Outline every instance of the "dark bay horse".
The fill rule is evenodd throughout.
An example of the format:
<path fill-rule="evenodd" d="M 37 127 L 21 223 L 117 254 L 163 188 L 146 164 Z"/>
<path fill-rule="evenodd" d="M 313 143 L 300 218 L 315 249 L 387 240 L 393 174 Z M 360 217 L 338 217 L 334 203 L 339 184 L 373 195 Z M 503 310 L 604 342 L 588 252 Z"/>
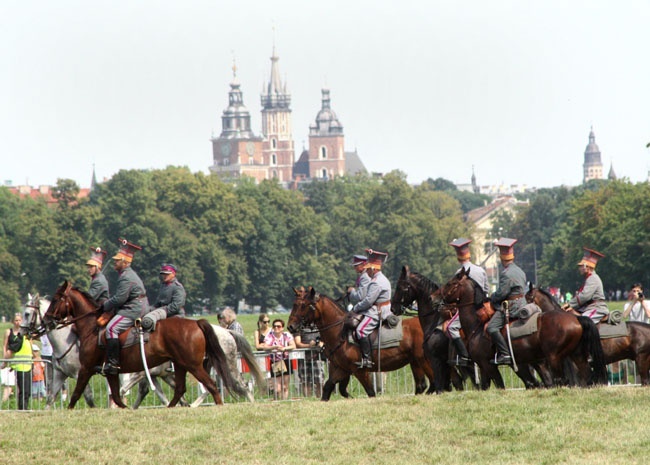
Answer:
<path fill-rule="evenodd" d="M 565 312 L 541 313 L 538 320 L 538 330 L 530 335 L 512 340 L 513 355 L 517 363 L 533 364 L 546 362 L 551 371 L 554 384 L 563 384 L 563 363 L 568 357 L 573 361 L 584 379 L 591 379 L 588 355 L 592 356 L 595 381 L 599 383 L 606 383 L 606 375 L 605 362 L 596 328 L 587 318 L 580 319 Z M 489 371 L 490 361 L 494 352 L 489 336 L 484 333 L 483 327 L 486 322 L 475 309 L 474 300 L 474 281 L 462 270 L 441 289 L 441 294 L 445 303 L 457 305 L 462 327 L 468 340 L 468 350 L 473 360 L 479 364 L 482 370 Z M 502 331 L 505 337 L 505 327 Z"/>
<path fill-rule="evenodd" d="M 329 400 L 336 383 L 347 380 L 352 373 L 359 381 L 369 397 L 375 397 L 375 391 L 370 381 L 369 372 L 379 370 L 377 362 L 371 370 L 359 368 L 356 364 L 361 358 L 359 347 L 347 341 L 346 332 L 343 328 L 347 312 L 333 300 L 326 296 L 318 294 L 312 287 L 305 292 L 294 290 L 296 294 L 291 313 L 288 320 L 288 329 L 293 333 L 299 331 L 302 325 L 314 322 L 319 330 L 321 338 L 325 345 L 325 352 L 330 362 L 329 377 L 324 386 L 321 400 L 325 401 Z M 433 372 L 424 355 L 422 347 L 423 335 L 419 321 L 414 318 L 402 320 L 403 338 L 399 346 L 381 350 L 381 371 L 394 371 L 410 363 L 416 387 L 416 394 L 422 393 L 427 389 L 425 375 L 429 380 L 429 393 L 433 392 Z M 376 361 L 379 354 L 374 350 L 373 359 Z"/>
<path fill-rule="evenodd" d="M 391 309 L 394 314 L 401 315 L 405 308 L 409 307 L 413 302 L 417 302 L 418 316 L 423 332 L 423 350 L 434 372 L 434 389 L 437 394 L 451 390 L 452 382 L 455 389 L 463 390 L 463 379 L 467 377 L 468 373 L 464 372 L 459 373 L 455 368 L 450 367 L 448 363 L 449 355 L 449 339 L 439 327 L 443 320 L 440 313 L 439 308 L 442 303 L 439 286 L 424 276 L 410 270 L 405 264 L 397 281 L 391 303 Z"/>
<path fill-rule="evenodd" d="M 204 367 L 204 358 L 207 357 L 207 364 L 213 367 L 222 378 L 225 386 L 229 389 L 233 388 L 235 381 L 227 366 L 227 359 L 211 326 L 206 320 L 192 320 L 184 318 L 171 318 L 160 321 L 145 347 L 145 354 L 148 366 L 157 366 L 169 360 L 174 362 L 176 387 L 169 407 L 175 406 L 186 391 L 186 375 L 188 371 L 212 393 L 216 405 L 224 403 L 214 381 Z M 106 351 L 98 346 L 97 335 L 98 330 L 96 302 L 86 293 L 74 287 L 66 281 L 62 286 L 58 288 L 43 319 L 44 324 L 49 328 L 59 324 L 75 323 L 81 344 L 80 351 L 80 360 L 81 364 L 75 389 L 70 399 L 69 408 L 73 409 L 95 371 L 94 367 L 102 364 Z M 122 349 L 120 356 L 122 373 L 138 372 L 144 370 L 139 344 Z M 121 408 L 126 408 L 120 397 L 119 380 L 118 375 L 107 375 L 113 401 Z"/>
<path fill-rule="evenodd" d="M 646 386 L 650 384 L 650 325 L 639 322 L 626 322 L 628 332 L 628 336 L 601 339 L 601 341 L 606 363 L 612 363 L 626 359 L 634 360 L 637 365 L 638 373 L 641 379 L 642 384 Z M 558 302 L 545 290 L 531 287 L 526 295 L 527 300 L 535 303 L 541 308 L 543 312 L 564 312 Z"/>

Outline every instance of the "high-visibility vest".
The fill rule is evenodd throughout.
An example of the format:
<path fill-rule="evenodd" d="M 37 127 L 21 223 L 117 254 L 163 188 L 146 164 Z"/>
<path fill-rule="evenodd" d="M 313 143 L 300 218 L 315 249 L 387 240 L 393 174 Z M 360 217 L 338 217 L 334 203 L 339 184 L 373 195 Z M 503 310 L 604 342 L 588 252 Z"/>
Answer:
<path fill-rule="evenodd" d="M 23 343 L 20 350 L 14 354 L 14 356 L 10 365 L 15 371 L 20 372 L 27 372 L 31 370 L 32 366 L 33 353 L 32 352 L 32 345 L 31 341 L 26 338 L 28 337 L 23 337 Z M 20 361 L 24 363 L 16 363 Z"/>

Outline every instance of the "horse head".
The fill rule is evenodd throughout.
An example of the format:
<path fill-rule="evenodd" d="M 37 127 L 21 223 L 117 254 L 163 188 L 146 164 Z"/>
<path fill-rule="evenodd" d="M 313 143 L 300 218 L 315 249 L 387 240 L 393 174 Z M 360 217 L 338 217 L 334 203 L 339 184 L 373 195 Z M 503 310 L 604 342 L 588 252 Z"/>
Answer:
<path fill-rule="evenodd" d="M 416 300 L 415 289 L 411 282 L 411 275 L 408 265 L 404 265 L 400 275 L 398 278 L 391 301 L 391 311 L 396 315 L 401 315 L 404 313 L 404 309 L 408 307 Z"/>
<path fill-rule="evenodd" d="M 462 266 L 458 273 L 447 282 L 441 289 L 441 295 L 445 304 L 456 304 L 460 303 L 464 296 L 465 290 L 468 284 L 471 285 L 472 281 L 469 279 L 467 271 Z"/>
<path fill-rule="evenodd" d="M 318 295 L 311 286 L 306 291 L 304 288 L 294 289 L 295 296 L 291 312 L 289 316 L 287 329 L 292 333 L 296 333 L 305 325 L 312 323 L 315 319 L 314 315 L 315 311 L 313 304 L 318 300 Z"/>
<path fill-rule="evenodd" d="M 42 321 L 42 316 L 47 309 L 50 303 L 46 298 L 41 298 L 39 294 L 32 295 L 30 292 L 27 300 L 23 314 L 23 322 L 21 326 L 21 334 L 29 334 L 33 337 L 37 337 L 43 334 L 45 331 Z"/>
<path fill-rule="evenodd" d="M 69 295 L 73 285 L 66 280 L 56 291 L 49 306 L 42 319 L 45 327 L 49 330 L 53 329 L 66 318 L 71 315 L 73 304 Z"/>

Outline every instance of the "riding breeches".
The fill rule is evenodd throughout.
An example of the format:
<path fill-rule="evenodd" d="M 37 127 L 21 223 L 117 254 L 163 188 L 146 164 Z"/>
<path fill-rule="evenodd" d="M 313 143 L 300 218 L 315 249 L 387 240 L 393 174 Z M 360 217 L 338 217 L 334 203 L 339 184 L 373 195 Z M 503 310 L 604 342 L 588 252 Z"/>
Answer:
<path fill-rule="evenodd" d="M 109 322 L 106 328 L 106 337 L 109 339 L 118 338 L 119 334 L 127 330 L 133 326 L 134 320 L 130 318 L 120 315 L 115 315 Z"/>
<path fill-rule="evenodd" d="M 447 328 L 447 336 L 452 339 L 456 339 L 461 337 L 460 335 L 461 323 L 459 317 L 459 311 L 451 318 Z"/>
<path fill-rule="evenodd" d="M 359 324 L 356 328 L 356 334 L 359 339 L 369 336 L 378 325 L 378 318 L 373 316 L 363 315 L 363 318 Z"/>
<path fill-rule="evenodd" d="M 498 332 L 505 326 L 505 312 L 499 310 L 494 313 L 487 326 L 486 330 L 489 335 L 493 333 Z"/>

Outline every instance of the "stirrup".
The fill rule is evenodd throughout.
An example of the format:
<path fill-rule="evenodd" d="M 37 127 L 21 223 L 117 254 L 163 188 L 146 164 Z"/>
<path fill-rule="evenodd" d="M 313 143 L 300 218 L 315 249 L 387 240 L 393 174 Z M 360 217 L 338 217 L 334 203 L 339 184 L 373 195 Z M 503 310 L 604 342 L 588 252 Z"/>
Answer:
<path fill-rule="evenodd" d="M 111 364 L 113 363 L 108 362 L 104 362 L 103 364 L 99 366 L 95 366 L 95 371 L 99 374 L 103 376 L 111 375 L 115 375 L 119 374 L 120 366 L 116 365 Z"/>
<path fill-rule="evenodd" d="M 509 355 L 499 355 L 489 362 L 495 365 L 511 365 L 512 363 L 512 357 Z"/>
<path fill-rule="evenodd" d="M 471 359 L 464 357 L 458 356 L 454 359 L 450 359 L 447 363 L 452 366 L 456 366 L 467 367 L 472 366 L 473 363 Z"/>

